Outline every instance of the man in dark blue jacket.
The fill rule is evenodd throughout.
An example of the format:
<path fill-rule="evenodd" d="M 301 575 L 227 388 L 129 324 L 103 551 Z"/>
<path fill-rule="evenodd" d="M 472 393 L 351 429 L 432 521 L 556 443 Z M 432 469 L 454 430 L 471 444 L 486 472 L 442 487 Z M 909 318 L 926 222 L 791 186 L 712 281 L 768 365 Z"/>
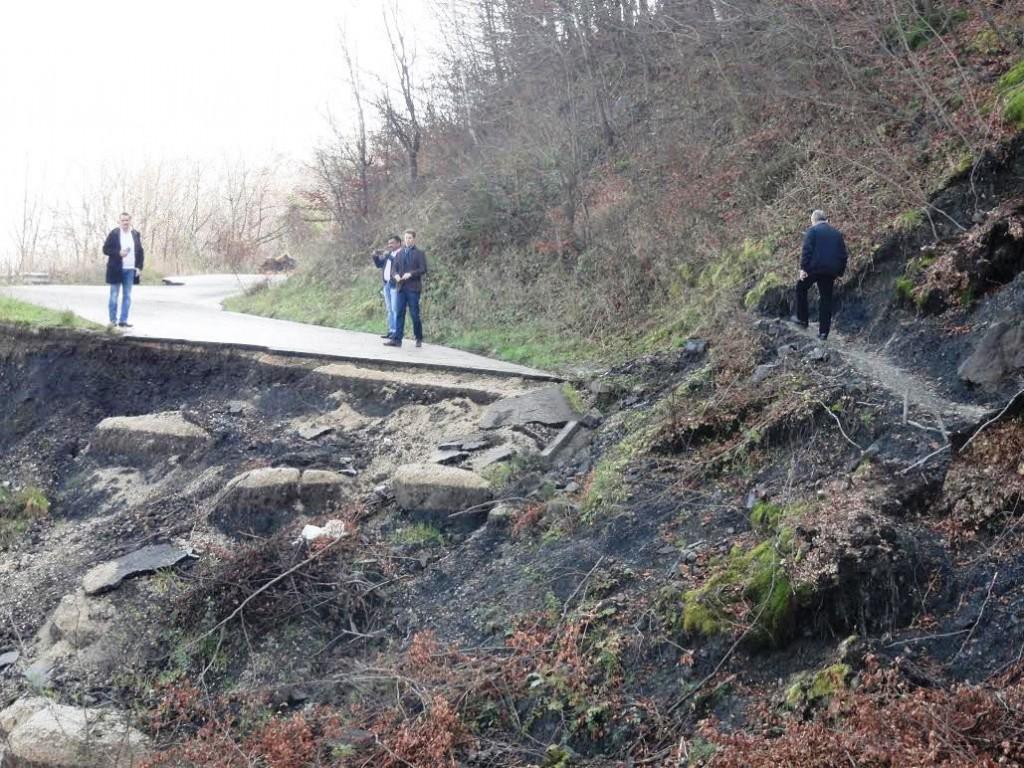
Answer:
<path fill-rule="evenodd" d="M 819 339 L 826 340 L 831 326 L 833 290 L 835 279 L 845 274 L 848 258 L 848 253 L 842 233 L 829 224 L 826 214 L 820 210 L 814 210 L 811 219 L 811 226 L 805 234 L 800 265 L 799 279 L 796 286 L 796 322 L 804 328 L 808 327 L 808 291 L 812 284 L 817 284 L 819 292 Z"/>
<path fill-rule="evenodd" d="M 407 306 L 412 319 L 416 347 L 422 347 L 423 334 L 420 313 L 420 296 L 422 289 L 422 277 L 427 271 L 427 264 L 425 254 L 415 246 L 416 234 L 414 230 L 406 230 L 404 234 L 404 246 L 397 254 L 393 263 L 392 276 L 396 286 L 394 298 L 394 310 L 396 317 L 395 335 L 383 344 L 387 346 L 401 347 L 405 328 L 405 312 Z"/>

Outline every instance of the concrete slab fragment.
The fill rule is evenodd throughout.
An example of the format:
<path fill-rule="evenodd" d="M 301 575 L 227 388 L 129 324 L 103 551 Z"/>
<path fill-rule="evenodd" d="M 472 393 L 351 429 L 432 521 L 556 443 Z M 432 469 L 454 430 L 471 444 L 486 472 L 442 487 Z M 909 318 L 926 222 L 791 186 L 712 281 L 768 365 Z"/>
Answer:
<path fill-rule="evenodd" d="M 167 544 L 162 544 L 145 547 L 122 557 L 99 565 L 87 572 L 83 579 L 82 585 L 86 595 L 93 595 L 116 588 L 125 579 L 173 566 L 192 556 L 190 551 Z"/>

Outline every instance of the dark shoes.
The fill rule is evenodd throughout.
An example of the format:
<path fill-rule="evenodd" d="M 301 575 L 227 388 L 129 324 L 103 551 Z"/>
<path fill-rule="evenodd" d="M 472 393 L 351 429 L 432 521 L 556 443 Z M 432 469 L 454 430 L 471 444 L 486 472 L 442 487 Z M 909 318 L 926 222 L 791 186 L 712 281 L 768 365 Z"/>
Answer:
<path fill-rule="evenodd" d="M 388 339 L 392 338 L 392 335 L 389 333 L 381 335 L 382 340 L 383 339 Z"/>
<path fill-rule="evenodd" d="M 827 340 L 827 334 L 825 334 L 819 333 L 818 336 L 819 340 L 823 341 Z"/>
<path fill-rule="evenodd" d="M 415 347 L 418 348 L 422 347 L 422 339 L 416 339 L 415 343 Z"/>
<path fill-rule="evenodd" d="M 129 323 L 125 322 L 121 322 L 117 324 L 119 325 L 117 326 L 124 328 L 128 328 L 133 327 L 133 325 Z"/>
<path fill-rule="evenodd" d="M 384 346 L 396 347 L 400 347 L 402 346 L 401 342 L 394 339 L 390 337 L 387 341 L 383 342 Z"/>
<path fill-rule="evenodd" d="M 808 322 L 804 322 L 800 321 L 798 317 L 794 316 L 789 317 L 789 322 L 800 327 L 804 329 L 808 328 L 809 324 Z"/>

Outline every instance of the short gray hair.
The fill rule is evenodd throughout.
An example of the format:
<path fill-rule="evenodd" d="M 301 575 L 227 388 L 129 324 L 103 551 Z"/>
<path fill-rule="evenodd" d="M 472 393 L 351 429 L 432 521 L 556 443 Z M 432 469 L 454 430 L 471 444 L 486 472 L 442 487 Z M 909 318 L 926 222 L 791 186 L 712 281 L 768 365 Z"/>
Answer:
<path fill-rule="evenodd" d="M 812 224 L 828 221 L 828 217 L 825 212 L 819 209 L 817 209 L 812 212 L 811 218 Z"/>

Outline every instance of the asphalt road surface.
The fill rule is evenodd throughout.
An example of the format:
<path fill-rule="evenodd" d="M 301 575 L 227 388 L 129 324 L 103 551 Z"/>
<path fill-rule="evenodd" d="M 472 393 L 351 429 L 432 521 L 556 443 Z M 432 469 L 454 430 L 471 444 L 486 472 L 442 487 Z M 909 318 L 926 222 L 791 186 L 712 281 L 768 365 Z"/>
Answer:
<path fill-rule="evenodd" d="M 262 347 L 272 350 L 341 359 L 386 362 L 538 377 L 548 377 L 541 371 L 425 342 L 422 348 L 415 348 L 413 339 L 407 337 L 401 349 L 385 347 L 378 335 L 336 329 L 227 311 L 220 308 L 223 300 L 266 278 L 259 275 L 203 275 L 170 278 L 183 285 L 143 285 L 134 287 L 129 321 L 134 327 L 121 330 L 127 336 L 147 338 Z M 109 290 L 106 285 L 44 285 L 40 286 L 2 286 L 0 293 L 56 310 L 69 310 L 86 319 L 103 324 L 108 323 L 107 304 Z M 381 302 L 381 325 L 384 330 L 384 309 Z M 429 339 L 429 327 L 423 330 Z M 407 317 L 406 328 L 411 330 Z"/>

